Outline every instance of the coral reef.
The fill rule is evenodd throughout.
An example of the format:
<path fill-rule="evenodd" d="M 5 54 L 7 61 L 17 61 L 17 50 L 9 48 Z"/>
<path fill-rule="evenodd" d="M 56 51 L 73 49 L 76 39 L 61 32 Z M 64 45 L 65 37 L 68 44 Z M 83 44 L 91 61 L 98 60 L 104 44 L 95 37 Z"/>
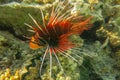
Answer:
<path fill-rule="evenodd" d="M 1 74 L 0 75 L 0 80 L 21 80 L 22 79 L 22 75 L 28 71 L 26 69 L 22 70 L 16 70 L 13 76 L 13 74 L 12 74 L 10 69 L 8 69 L 10 68 L 6 69 L 6 71 Z"/>
<path fill-rule="evenodd" d="M 69 0 L 72 6 L 73 4 L 73 9 L 70 14 L 78 15 L 93 16 L 93 27 L 92 29 L 85 32 L 81 35 L 80 39 L 79 36 L 71 36 L 70 38 L 72 42 L 77 44 L 78 47 L 74 48 L 71 50 L 67 52 L 69 54 L 75 58 L 81 63 L 79 64 L 77 63 L 70 58 L 70 59 L 66 57 L 62 56 L 59 55 L 59 58 L 62 65 L 64 69 L 64 73 L 60 68 L 54 56 L 52 74 L 53 79 L 51 80 L 120 80 L 120 13 L 120 1 L 118 0 Z M 49 56 L 47 56 L 47 57 L 43 66 L 44 66 L 42 70 L 42 76 L 40 79 L 39 70 L 42 60 L 42 55 L 44 52 L 44 47 L 43 49 L 35 50 L 31 50 L 29 47 L 29 42 L 25 41 L 23 40 L 25 40 L 23 36 L 28 36 L 32 34 L 27 31 L 28 27 L 23 23 L 31 23 L 32 25 L 32 21 L 28 15 L 29 14 L 31 14 L 38 22 L 42 23 L 42 19 L 40 13 L 40 8 L 42 8 L 47 20 L 47 16 L 49 16 L 49 12 L 51 8 L 51 6 L 55 4 L 57 0 L 0 0 L 0 76 L 0 80 L 5 79 L 11 78 L 13 80 L 12 78 L 17 78 L 16 80 L 20 80 L 18 79 L 21 78 L 21 80 L 48 80 L 50 79 L 49 72 L 50 71 L 49 66 Z M 66 76 L 63 76 L 65 72 Z M 75 56 L 78 55 L 80 56 Z"/>

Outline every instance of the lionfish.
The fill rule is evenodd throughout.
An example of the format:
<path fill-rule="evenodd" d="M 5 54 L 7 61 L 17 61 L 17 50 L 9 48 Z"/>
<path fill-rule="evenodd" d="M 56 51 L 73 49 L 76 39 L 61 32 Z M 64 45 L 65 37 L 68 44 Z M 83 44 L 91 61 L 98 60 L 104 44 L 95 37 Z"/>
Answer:
<path fill-rule="evenodd" d="M 40 68 L 40 74 L 41 76 L 42 67 L 46 56 L 49 52 L 50 58 L 50 76 L 52 76 L 52 55 L 54 55 L 55 56 L 60 67 L 62 71 L 64 70 L 59 60 L 59 57 L 56 55 L 59 54 L 68 57 L 72 58 L 75 62 L 79 62 L 76 59 L 69 54 L 66 53 L 66 51 L 67 51 L 77 46 L 75 45 L 77 44 L 72 43 L 69 37 L 73 35 L 80 35 L 82 32 L 91 28 L 91 22 L 90 24 L 91 17 L 85 19 L 85 17 L 80 15 L 80 16 L 71 15 L 71 12 L 72 8 L 70 7 L 70 3 L 65 1 L 66 0 L 59 0 L 56 6 L 57 7 L 53 6 L 52 8 L 48 22 L 47 20 L 46 22 L 45 17 L 43 12 L 42 9 L 40 9 L 42 18 L 42 25 L 41 25 L 30 15 L 29 15 L 33 21 L 35 23 L 36 27 L 34 27 L 28 24 L 25 24 L 31 28 L 30 31 L 34 33 L 34 34 L 30 39 L 30 40 L 29 44 L 30 48 L 35 49 L 46 47 L 45 53 L 44 53 L 42 61 Z"/>

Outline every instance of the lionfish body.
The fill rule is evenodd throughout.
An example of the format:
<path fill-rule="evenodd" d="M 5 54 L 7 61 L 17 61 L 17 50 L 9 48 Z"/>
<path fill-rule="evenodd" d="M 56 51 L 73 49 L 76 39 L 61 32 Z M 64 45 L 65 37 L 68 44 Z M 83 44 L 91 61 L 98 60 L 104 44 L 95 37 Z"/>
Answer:
<path fill-rule="evenodd" d="M 65 51 L 70 49 L 76 46 L 75 45 L 75 44 L 70 41 L 69 38 L 72 35 L 79 35 L 84 31 L 89 29 L 90 27 L 90 22 L 91 18 L 85 19 L 87 20 L 83 19 L 85 17 L 79 16 L 74 16 L 70 14 L 71 9 L 68 9 L 67 11 L 68 4 L 64 5 L 65 1 L 64 3 L 65 0 L 62 2 L 61 0 L 56 7 L 55 9 L 53 6 L 50 17 L 48 21 L 45 20 L 44 15 L 41 9 L 41 12 L 43 21 L 43 25 L 39 25 L 35 19 L 30 15 L 29 15 L 32 19 L 33 21 L 36 25 L 36 27 L 33 27 L 27 24 L 26 25 L 30 27 L 32 32 L 34 32 L 34 35 L 31 37 L 30 42 L 29 44 L 32 49 L 37 49 L 42 47 L 47 46 L 47 48 L 43 56 L 43 58 L 40 69 L 40 73 L 41 75 L 41 71 L 44 61 L 45 58 L 47 53 L 51 54 L 50 55 L 50 75 L 51 77 L 52 67 L 52 55 L 53 53 L 56 58 L 61 68 L 61 70 L 63 70 L 62 65 L 61 65 L 56 53 L 59 53 L 65 55 L 69 57 L 71 57 L 75 60 L 77 60 L 73 58 L 73 57 L 66 53 L 65 52 Z M 79 18 L 80 20 L 77 19 Z M 62 5 L 62 9 L 61 7 Z"/>

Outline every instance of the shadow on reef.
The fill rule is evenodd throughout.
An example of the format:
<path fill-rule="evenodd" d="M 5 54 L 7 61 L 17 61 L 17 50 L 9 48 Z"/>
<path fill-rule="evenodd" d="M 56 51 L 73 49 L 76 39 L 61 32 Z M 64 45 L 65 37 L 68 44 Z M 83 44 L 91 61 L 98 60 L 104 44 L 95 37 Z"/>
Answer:
<path fill-rule="evenodd" d="M 14 29 L 13 27 L 8 26 L 4 25 L 0 25 L 0 31 L 8 31 L 9 32 L 14 36 L 19 39 L 24 41 L 28 40 L 25 36 L 17 34 L 17 33 Z"/>
<path fill-rule="evenodd" d="M 85 39 L 85 41 L 89 41 L 94 42 L 98 40 L 98 38 L 96 34 L 96 32 L 100 27 L 102 25 L 103 21 L 95 21 L 92 26 L 93 26 L 90 30 L 84 31 L 81 36 L 81 38 Z"/>

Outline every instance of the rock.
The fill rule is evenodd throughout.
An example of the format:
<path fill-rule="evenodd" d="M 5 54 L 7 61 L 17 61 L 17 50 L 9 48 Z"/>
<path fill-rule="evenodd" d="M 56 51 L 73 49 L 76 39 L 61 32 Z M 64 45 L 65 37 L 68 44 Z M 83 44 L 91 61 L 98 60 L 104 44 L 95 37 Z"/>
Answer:
<path fill-rule="evenodd" d="M 56 0 L 23 0 L 23 2 L 28 3 L 33 3 L 44 4 L 51 3 L 55 1 Z"/>
<path fill-rule="evenodd" d="M 16 36 L 20 37 L 19 36 L 27 35 L 31 34 L 28 32 L 28 26 L 27 26 L 23 23 L 27 23 L 32 25 L 35 26 L 35 25 L 32 20 L 28 15 L 29 14 L 30 14 L 34 17 L 37 22 L 38 20 L 38 23 L 42 23 L 40 9 L 41 8 L 47 9 L 49 6 L 49 9 L 51 5 L 45 5 L 41 7 L 40 5 L 36 5 L 32 4 L 34 5 L 28 5 L 23 3 L 19 3 L 13 2 L 15 3 L 12 3 L 0 5 L 0 27 L 1 25 L 0 29 L 5 29 L 6 31 L 6 29 L 10 31 L 10 32 Z"/>
<path fill-rule="evenodd" d="M 22 0 L 0 0 L 0 4 L 4 4 L 12 2 L 22 2 Z"/>

